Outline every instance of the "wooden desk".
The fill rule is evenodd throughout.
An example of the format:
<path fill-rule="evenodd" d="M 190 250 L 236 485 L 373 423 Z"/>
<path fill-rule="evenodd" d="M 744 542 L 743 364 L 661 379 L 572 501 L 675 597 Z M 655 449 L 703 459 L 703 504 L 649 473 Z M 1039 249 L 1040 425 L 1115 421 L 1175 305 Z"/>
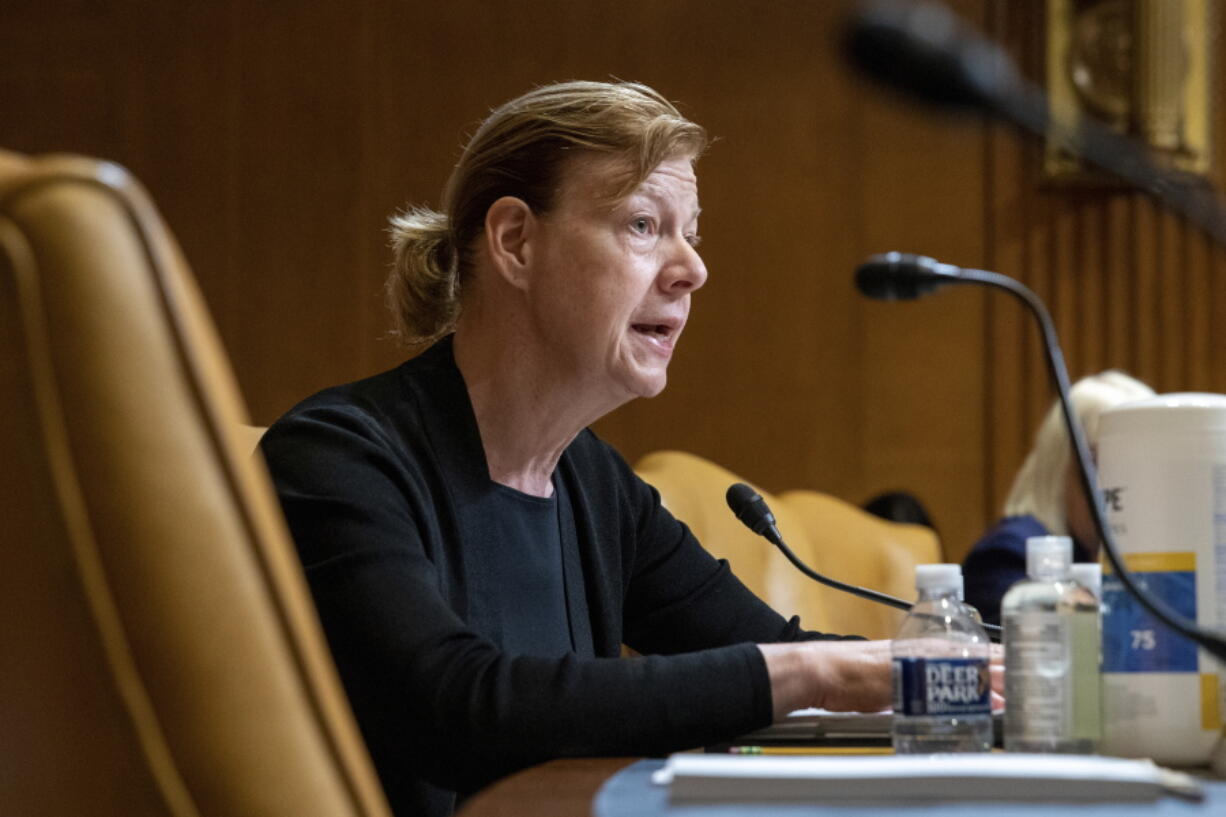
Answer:
<path fill-rule="evenodd" d="M 581 758 L 556 760 L 517 773 L 499 781 L 475 795 L 457 813 L 457 817 L 589 817 L 595 793 L 605 781 L 619 770 L 634 762 L 639 758 Z"/>
<path fill-rule="evenodd" d="M 555 760 L 523 771 L 502 780 L 476 795 L 457 813 L 457 817 L 591 817 L 595 796 L 601 786 L 618 772 L 635 762 L 639 758 L 584 758 Z M 1177 817 L 1206 817 L 1226 814 L 1226 781 L 1205 777 L 1204 782 L 1206 799 L 1200 802 L 1192 802 L 1169 796 L 1157 801 L 1144 800 L 1083 803 L 1047 803 L 1003 802 L 991 804 L 992 812 L 1007 817 L 1093 817 L 1151 817 L 1155 813 Z M 886 813 L 898 817 L 922 817 L 935 809 L 931 804 L 889 805 L 882 809 L 860 805 L 832 804 L 821 808 L 822 812 L 845 817 L 863 817 L 868 814 Z M 789 816 L 812 813 L 815 806 L 781 804 L 776 808 L 754 810 Z M 949 807 L 953 813 L 978 815 L 983 809 L 984 803 L 951 803 Z M 687 806 L 686 813 L 702 813 Z"/>

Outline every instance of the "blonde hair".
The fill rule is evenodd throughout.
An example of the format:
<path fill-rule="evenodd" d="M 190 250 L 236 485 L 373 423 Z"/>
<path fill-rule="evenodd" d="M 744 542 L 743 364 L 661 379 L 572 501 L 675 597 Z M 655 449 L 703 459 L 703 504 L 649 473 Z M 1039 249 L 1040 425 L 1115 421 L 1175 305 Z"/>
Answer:
<path fill-rule="evenodd" d="M 483 233 L 486 211 L 503 195 L 521 198 L 536 214 L 548 213 L 560 182 L 563 160 L 579 151 L 614 156 L 625 160 L 626 173 L 614 193 L 615 200 L 631 193 L 662 161 L 679 156 L 699 157 L 707 144 L 705 130 L 684 118 L 671 103 L 647 86 L 638 83 L 577 81 L 541 86 L 493 110 L 468 142 L 445 187 L 441 212 L 415 206 L 391 218 L 390 232 L 395 261 L 386 283 L 387 302 L 395 323 L 394 333 L 407 345 L 427 344 L 452 330 L 458 318 L 461 289 L 471 269 L 476 239 Z"/>
<path fill-rule="evenodd" d="M 1065 501 L 1067 471 L 1072 458 L 1072 448 L 1058 400 L 1051 408 L 1036 433 L 1033 448 L 1016 476 L 1005 504 L 1005 516 L 1032 515 L 1053 535 L 1069 535 Z M 1153 396 L 1154 392 L 1149 386 L 1117 370 L 1110 370 L 1083 378 L 1072 386 L 1070 393 L 1074 410 L 1081 423 L 1090 447 L 1096 444 L 1100 414 L 1107 409 L 1131 401 Z"/>

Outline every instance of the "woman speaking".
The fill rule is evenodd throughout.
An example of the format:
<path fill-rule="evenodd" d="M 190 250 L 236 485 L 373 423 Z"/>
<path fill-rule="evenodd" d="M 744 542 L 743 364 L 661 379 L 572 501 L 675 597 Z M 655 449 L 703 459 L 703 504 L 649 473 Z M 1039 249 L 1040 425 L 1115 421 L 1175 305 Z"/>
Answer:
<path fill-rule="evenodd" d="M 699 199 L 693 165 L 705 147 L 705 133 L 652 89 L 637 84 L 573 82 L 541 87 L 494 110 L 468 143 L 446 187 L 442 214 L 415 207 L 391 221 L 396 260 L 386 290 L 400 337 L 427 350 L 392 371 L 316 394 L 291 410 L 268 431 L 262 444 L 339 671 L 391 805 L 398 815 L 449 815 L 459 797 L 513 770 L 559 756 L 655 754 L 729 739 L 800 707 L 874 711 L 890 705 L 889 642 L 846 641 L 802 630 L 755 597 L 661 506 L 658 494 L 586 427 L 627 401 L 660 393 L 696 292 L 708 276 L 698 252 Z M 643 655 L 619 659 L 622 643 Z"/>

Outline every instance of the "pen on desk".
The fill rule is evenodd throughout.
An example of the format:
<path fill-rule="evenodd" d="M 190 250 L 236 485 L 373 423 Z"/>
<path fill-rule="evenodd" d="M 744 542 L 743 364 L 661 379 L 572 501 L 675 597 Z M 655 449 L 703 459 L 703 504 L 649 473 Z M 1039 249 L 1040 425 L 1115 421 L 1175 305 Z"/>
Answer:
<path fill-rule="evenodd" d="M 729 754 L 750 755 L 874 755 L 893 754 L 893 748 L 889 746 L 845 746 L 841 747 L 831 746 L 733 746 L 728 749 Z"/>

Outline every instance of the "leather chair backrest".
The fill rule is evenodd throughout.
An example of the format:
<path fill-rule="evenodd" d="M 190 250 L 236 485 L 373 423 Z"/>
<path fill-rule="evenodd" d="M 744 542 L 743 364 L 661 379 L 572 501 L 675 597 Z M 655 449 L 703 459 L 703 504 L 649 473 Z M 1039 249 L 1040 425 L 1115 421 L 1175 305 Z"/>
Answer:
<path fill-rule="evenodd" d="M 725 497 L 728 486 L 743 480 L 723 467 L 696 455 L 678 451 L 661 451 L 646 455 L 635 464 L 635 473 L 660 492 L 663 504 L 673 515 L 685 523 L 707 550 L 717 557 L 728 560 L 734 573 L 757 595 L 785 616 L 800 615 L 802 624 L 810 629 L 831 630 L 828 608 L 822 592 L 816 590 L 812 582 L 800 574 L 774 546 L 745 527 L 728 508 Z M 774 512 L 778 526 L 786 542 L 801 559 L 810 560 L 813 556 L 799 520 L 771 494 L 755 487 Z"/>
<path fill-rule="evenodd" d="M 902 612 L 815 583 L 795 569 L 777 549 L 745 528 L 728 509 L 724 496 L 728 486 L 740 480 L 735 474 L 694 454 L 663 450 L 647 455 L 634 466 L 639 476 L 659 490 L 665 506 L 689 526 L 706 548 L 718 557 L 728 559 L 734 571 L 748 587 L 786 617 L 797 613 L 807 628 L 877 638 L 891 638 L 902 620 Z M 757 488 L 774 512 L 782 537 L 796 555 L 816 570 L 844 582 L 881 591 L 909 600 L 914 599 L 914 565 L 941 561 L 940 541 L 930 528 L 884 521 L 841 499 L 813 491 L 795 490 L 773 496 Z"/>
<path fill-rule="evenodd" d="M 210 817 L 374 817 L 388 812 L 335 672 L 266 473 L 234 430 L 246 417 L 231 371 L 187 266 L 147 196 L 129 174 L 113 164 L 72 157 L 28 158 L 0 151 L 0 388 L 7 410 L 0 432 L 0 518 L 5 539 L 0 559 L 0 814 Z"/>
<path fill-rule="evenodd" d="M 915 565 L 942 562 L 942 550 L 938 536 L 931 528 L 881 519 L 842 499 L 810 490 L 792 490 L 781 493 L 780 501 L 798 521 L 813 555 L 812 567 L 822 574 L 856 586 L 877 590 L 911 602 L 915 599 Z M 832 631 L 858 634 L 873 638 L 893 638 L 906 613 L 896 609 L 828 588 L 817 588 L 826 598 L 828 620 Z"/>
<path fill-rule="evenodd" d="M 250 453 L 253 453 L 259 450 L 259 445 L 263 435 L 267 430 L 267 426 L 258 426 L 244 423 L 237 426 L 236 431 L 237 435 L 241 441 L 242 448 Z"/>

